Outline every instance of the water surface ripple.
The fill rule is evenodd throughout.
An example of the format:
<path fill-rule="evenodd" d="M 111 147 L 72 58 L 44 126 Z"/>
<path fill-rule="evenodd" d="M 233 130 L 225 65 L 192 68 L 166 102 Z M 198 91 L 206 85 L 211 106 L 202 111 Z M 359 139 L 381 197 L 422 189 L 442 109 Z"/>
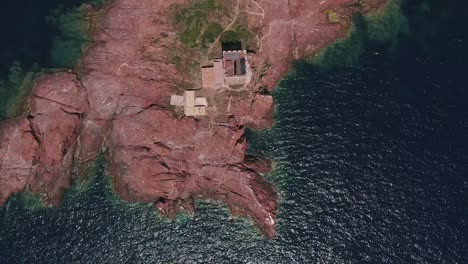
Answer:
<path fill-rule="evenodd" d="M 325 71 L 306 63 L 297 63 L 294 73 L 282 82 L 275 95 L 278 107 L 277 124 L 272 130 L 250 134 L 253 152 L 274 157 L 277 170 L 267 177 L 278 186 L 281 198 L 277 239 L 265 240 L 247 220 L 231 218 L 224 207 L 202 202 L 198 203 L 198 214 L 193 218 L 182 216 L 172 223 L 156 214 L 149 205 L 127 205 L 113 197 L 105 173 L 105 166 L 100 164 L 99 173 L 88 191 L 75 190 L 68 192 L 63 207 L 51 209 L 28 209 L 19 195 L 0 209 L 0 263 L 303 263 L 467 263 L 468 132 L 467 51 L 468 33 L 463 29 L 466 8 L 439 1 L 407 1 L 403 8 L 409 20 L 409 33 L 392 42 L 378 43 L 364 41 L 365 51 L 355 65 L 341 66 Z"/>

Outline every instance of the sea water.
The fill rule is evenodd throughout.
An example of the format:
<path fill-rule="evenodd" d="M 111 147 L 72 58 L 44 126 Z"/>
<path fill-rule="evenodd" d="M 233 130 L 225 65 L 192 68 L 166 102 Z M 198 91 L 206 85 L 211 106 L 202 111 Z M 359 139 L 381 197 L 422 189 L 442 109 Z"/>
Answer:
<path fill-rule="evenodd" d="M 31 88 L 36 77 L 42 73 L 65 68 L 74 68 L 79 61 L 83 53 L 90 41 L 87 33 L 90 27 L 89 20 L 82 19 L 85 14 L 81 11 L 80 6 L 86 0 L 50 0 L 46 2 L 33 0 L 7 0 L 2 3 L 2 14 L 0 18 L 0 35 L 3 39 L 0 43 L 0 118 L 6 118 L 15 116 L 20 113 L 23 100 Z M 97 6 L 102 4 L 107 0 L 90 0 Z"/>
<path fill-rule="evenodd" d="M 277 237 L 273 240 L 263 238 L 247 219 L 232 219 L 225 207 L 201 201 L 197 204 L 198 212 L 193 218 L 182 215 L 174 223 L 157 214 L 149 204 L 126 204 L 113 194 L 105 163 L 96 164 L 96 176 L 90 180 L 88 188 L 76 188 L 67 192 L 63 206 L 50 209 L 27 206 L 23 197 L 18 195 L 0 209 L 0 263 L 296 263 L 467 263 L 468 131 L 468 95 L 467 86 L 468 32 L 464 25 L 468 14 L 466 4 L 460 1 L 413 0 L 402 2 L 401 12 L 385 18 L 393 22 L 382 28 L 368 24 L 366 19 L 357 17 L 352 42 L 340 42 L 315 60 L 297 63 L 293 71 L 279 86 L 274 95 L 277 104 L 276 125 L 273 129 L 257 133 L 249 132 L 251 152 L 274 158 L 276 170 L 266 177 L 277 186 L 280 193 Z"/>

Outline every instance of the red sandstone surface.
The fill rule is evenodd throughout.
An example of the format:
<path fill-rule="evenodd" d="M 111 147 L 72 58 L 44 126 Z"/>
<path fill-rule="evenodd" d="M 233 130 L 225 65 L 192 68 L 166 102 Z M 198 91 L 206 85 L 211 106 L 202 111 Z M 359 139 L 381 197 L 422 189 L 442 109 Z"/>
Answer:
<path fill-rule="evenodd" d="M 264 129 L 272 126 L 273 97 L 256 92 L 263 86 L 271 90 L 289 69 L 293 61 L 315 53 L 324 47 L 345 36 L 353 12 L 365 12 L 382 4 L 384 0 L 363 1 L 365 5 L 359 5 L 357 0 L 274 0 L 268 1 L 240 0 L 240 11 L 248 15 L 249 28 L 258 33 L 259 47 L 254 63 L 257 79 L 249 94 L 232 102 L 232 115 L 226 126 L 212 126 L 207 119 L 182 118 L 176 120 L 167 108 L 167 103 L 179 75 L 177 68 L 168 61 L 168 47 L 150 45 L 156 36 L 165 36 L 174 30 L 165 10 L 177 0 L 114 0 L 104 9 L 92 35 L 93 42 L 76 73 L 62 72 L 41 76 L 29 96 L 27 113 L 14 119 L 3 121 L 0 125 L 0 204 L 4 204 L 12 194 L 25 190 L 42 194 L 46 204 L 58 205 L 64 190 L 70 187 L 71 179 L 83 172 L 86 165 L 95 160 L 103 146 L 108 149 L 109 172 L 114 181 L 114 190 L 125 200 L 131 202 L 148 202 L 172 217 L 180 208 L 194 212 L 194 199 L 201 198 L 223 201 L 237 213 L 251 217 L 267 237 L 275 236 L 275 230 L 278 198 L 274 187 L 263 179 L 261 173 L 269 172 L 271 163 L 258 157 L 246 156 L 247 143 L 244 134 L 245 127 Z M 325 10 L 332 10 L 341 16 L 342 23 L 330 24 Z"/>

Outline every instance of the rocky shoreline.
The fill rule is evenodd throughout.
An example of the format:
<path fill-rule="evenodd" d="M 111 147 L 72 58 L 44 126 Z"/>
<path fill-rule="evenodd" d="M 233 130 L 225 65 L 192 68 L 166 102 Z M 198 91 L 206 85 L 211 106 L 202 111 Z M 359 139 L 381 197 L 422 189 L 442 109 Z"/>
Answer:
<path fill-rule="evenodd" d="M 385 0 L 276 1 L 232 0 L 247 19 L 248 28 L 257 35 L 258 51 L 252 58 L 254 81 L 247 91 L 237 94 L 232 91 L 232 114 L 223 126 L 216 126 L 207 118 L 175 118 L 168 106 L 168 100 L 179 82 L 181 73 L 168 55 L 172 48 L 165 43 L 155 44 L 155 40 L 173 35 L 174 27 L 167 11 L 172 5 L 184 1 L 140 0 L 114 0 L 107 4 L 93 28 L 92 43 L 76 72 L 61 72 L 42 76 L 36 83 L 28 99 L 26 111 L 23 115 L 0 123 L 0 204 L 4 204 L 12 194 L 26 190 L 43 195 L 44 203 L 56 206 L 60 204 L 64 190 L 70 187 L 73 178 L 84 173 L 89 165 L 93 163 L 104 147 L 109 150 L 108 162 L 116 193 L 126 201 L 151 203 L 171 218 L 181 209 L 194 212 L 194 198 L 210 199 L 224 202 L 237 214 L 251 217 L 267 237 L 274 237 L 278 202 L 277 192 L 271 184 L 264 180 L 262 174 L 271 171 L 270 162 L 258 157 L 246 157 L 247 142 L 244 133 L 246 128 L 267 129 L 273 125 L 274 102 L 270 93 L 290 68 L 293 61 L 315 54 L 338 39 L 345 37 L 354 13 L 370 11 L 385 4 Z M 334 21 L 330 14 L 339 17 L 339 21 Z"/>

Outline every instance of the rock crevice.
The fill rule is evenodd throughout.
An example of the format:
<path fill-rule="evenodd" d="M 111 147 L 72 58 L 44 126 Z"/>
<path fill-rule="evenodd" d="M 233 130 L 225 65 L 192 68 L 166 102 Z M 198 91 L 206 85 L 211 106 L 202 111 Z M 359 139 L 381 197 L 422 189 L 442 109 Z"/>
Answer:
<path fill-rule="evenodd" d="M 274 237 L 278 199 L 275 188 L 262 177 L 271 170 L 271 162 L 258 157 L 246 156 L 247 142 L 244 135 L 245 128 L 263 129 L 272 127 L 274 103 L 270 91 L 290 68 L 293 60 L 310 55 L 345 35 L 351 14 L 364 10 L 352 0 L 338 0 L 312 1 L 300 0 L 256 1 L 239 0 L 239 6 L 246 8 L 248 27 L 258 31 L 259 51 L 251 63 L 256 70 L 255 85 L 242 96 L 235 97 L 230 105 L 232 116 L 223 126 L 214 126 L 206 119 L 199 120 L 188 117 L 176 119 L 167 108 L 168 100 L 180 76 L 180 70 L 168 60 L 170 50 L 167 45 L 154 45 L 154 40 L 172 30 L 167 10 L 171 4 L 183 2 L 178 0 L 113 0 L 104 10 L 92 33 L 93 44 L 86 53 L 76 73 L 60 72 L 41 76 L 30 94 L 28 112 L 22 116 L 0 123 L 0 204 L 4 204 L 10 196 L 25 189 L 44 195 L 44 203 L 58 205 L 65 189 L 70 187 L 73 172 L 83 173 L 87 164 L 93 162 L 103 147 L 108 149 L 109 172 L 113 179 L 115 191 L 125 200 L 131 202 L 148 202 L 172 218 L 180 208 L 194 213 L 194 199 L 200 198 L 226 202 L 235 214 L 250 216 L 267 237 Z M 329 24 L 324 10 L 332 9 L 343 17 L 342 23 Z M 384 0 L 368 0 L 378 7 Z"/>

